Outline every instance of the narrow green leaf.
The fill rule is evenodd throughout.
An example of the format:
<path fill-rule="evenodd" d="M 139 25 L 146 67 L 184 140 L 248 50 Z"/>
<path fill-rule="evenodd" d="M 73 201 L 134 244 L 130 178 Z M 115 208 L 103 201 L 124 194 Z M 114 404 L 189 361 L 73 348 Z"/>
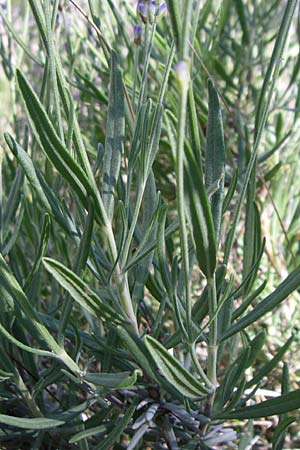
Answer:
<path fill-rule="evenodd" d="M 199 130 L 197 113 L 195 100 L 194 95 L 194 85 L 191 81 L 189 88 L 188 97 L 188 104 L 187 102 L 188 110 L 188 117 L 189 129 L 191 137 L 191 145 L 196 159 L 199 163 L 199 168 L 201 172 L 202 170 L 201 151 L 201 147 Z"/>
<path fill-rule="evenodd" d="M 186 206 L 189 220 L 191 227 L 193 238 L 195 244 L 196 256 L 199 267 L 208 278 L 212 278 L 216 265 L 216 244 L 214 226 L 213 220 L 207 195 L 205 189 L 200 169 L 191 151 L 186 151 L 187 161 L 185 181 L 187 189 L 186 188 L 187 199 Z"/>
<path fill-rule="evenodd" d="M 14 179 L 10 188 L 8 196 L 6 200 L 5 210 L 3 212 L 3 231 L 5 234 L 9 228 L 20 205 L 21 201 L 22 194 L 24 182 L 24 176 L 21 170 L 17 169 Z"/>
<path fill-rule="evenodd" d="M 300 408 L 300 389 L 293 391 L 275 398 L 270 399 L 255 405 L 250 406 L 239 409 L 227 414 L 221 414 L 214 417 L 216 419 L 238 419 L 242 420 L 246 419 L 261 418 L 285 413 L 296 410 Z"/>
<path fill-rule="evenodd" d="M 114 373 L 86 373 L 84 377 L 85 380 L 94 384 L 97 386 L 101 386 L 105 387 L 109 389 L 130 389 L 134 388 L 138 376 L 141 376 L 142 374 L 141 370 L 137 369 L 132 372 L 133 373 L 128 372 Z"/>
<path fill-rule="evenodd" d="M 61 351 L 56 342 L 43 324 L 41 323 L 37 314 L 30 302 L 14 276 L 10 271 L 4 259 L 0 253 L 0 282 L 3 287 L 14 299 L 18 304 L 22 311 L 23 310 L 29 320 L 34 324 L 36 328 L 44 338 L 49 346 L 53 351 L 55 348 L 55 353 L 60 353 Z"/>
<path fill-rule="evenodd" d="M 14 276 L 10 271 L 2 255 L 0 253 L 0 284 L 2 289 L 8 293 L 18 304 L 21 310 L 25 313 L 28 324 L 32 324 L 37 331 L 60 361 L 66 365 L 71 370 L 76 373 L 80 373 L 80 370 L 76 363 L 70 357 L 58 344 L 46 327 L 40 320 L 39 316 Z"/>
<path fill-rule="evenodd" d="M 242 315 L 251 304 L 260 294 L 264 289 L 266 287 L 267 281 L 266 279 L 255 291 L 246 298 L 244 299 L 242 303 L 232 314 L 232 320 L 235 320 Z"/>
<path fill-rule="evenodd" d="M 199 398 L 204 397 L 208 394 L 209 390 L 201 383 L 189 372 L 171 355 L 167 349 L 160 344 L 157 340 L 150 336 L 145 336 L 145 344 L 157 367 L 161 372 L 170 384 L 174 386 L 181 394 L 189 398 Z"/>
<path fill-rule="evenodd" d="M 261 244 L 261 226 L 260 219 L 261 215 L 255 202 L 252 200 L 255 195 L 254 193 L 256 185 L 255 175 L 253 174 L 248 188 L 246 210 L 244 239 L 243 252 L 244 253 L 243 260 L 243 284 L 245 281 L 244 292 L 244 296 L 247 296 L 251 291 L 253 285 L 256 280 L 257 271 L 259 266 L 255 262 L 261 254 L 264 247 Z M 249 276 L 251 271 L 251 276 Z"/>
<path fill-rule="evenodd" d="M 117 55 L 114 51 L 111 54 L 111 65 L 110 88 L 110 93 L 108 109 L 105 146 L 103 184 L 102 188 L 103 198 L 103 202 L 110 218 L 113 216 L 114 204 L 114 195 L 119 176 L 120 167 L 124 144 L 125 124 L 124 94 L 122 80 L 122 75 Z"/>
<path fill-rule="evenodd" d="M 21 228 L 23 221 L 24 213 L 25 209 L 24 200 L 23 201 L 21 197 L 21 202 L 19 207 L 19 211 L 16 212 L 17 214 L 15 221 L 14 227 L 7 237 L 7 238 L 4 243 L 2 251 L 2 255 L 4 256 L 8 255 L 15 244 L 18 238 Z"/>
<path fill-rule="evenodd" d="M 289 426 L 290 425 L 294 422 L 298 422 L 299 418 L 292 416 L 294 417 L 288 417 L 281 421 L 279 423 L 274 432 L 272 440 L 272 450 L 283 450 L 284 446 L 286 431 Z"/>
<path fill-rule="evenodd" d="M 5 25 L 13 37 L 14 41 L 19 45 L 30 59 L 40 66 L 44 66 L 44 62 L 30 51 L 30 50 L 26 44 L 21 38 L 19 33 L 15 31 L 11 23 L 3 13 L 0 7 L 0 15 L 4 21 Z"/>
<path fill-rule="evenodd" d="M 47 39 L 46 26 L 43 13 L 42 6 L 39 0 L 29 0 L 30 6 L 32 10 L 36 23 L 44 45 L 47 50 L 48 47 L 48 43 Z"/>
<path fill-rule="evenodd" d="M 82 431 L 75 434 L 69 441 L 70 444 L 75 443 L 83 439 L 85 439 L 96 434 L 103 433 L 107 430 L 107 427 L 104 425 L 98 425 L 100 426 L 93 427 Z"/>
<path fill-rule="evenodd" d="M 113 431 L 98 445 L 93 449 L 95 450 L 107 450 L 113 446 L 118 440 L 122 434 L 129 423 L 138 403 L 138 398 L 136 398 L 127 410 L 123 417 L 116 422 Z"/>
<path fill-rule="evenodd" d="M 121 321 L 121 318 L 113 308 L 103 302 L 103 301 L 85 282 L 81 280 L 79 276 L 59 262 L 49 258 L 43 258 L 43 264 L 47 270 L 66 291 L 70 294 L 73 299 L 95 317 L 108 318 Z"/>
<path fill-rule="evenodd" d="M 260 92 L 260 95 L 256 111 L 255 126 L 255 140 L 259 134 L 260 129 L 263 125 L 264 118 L 267 112 L 267 111 L 274 86 L 274 82 L 278 75 L 284 50 L 290 29 L 293 17 L 297 4 L 297 0 L 289 0 L 286 5 L 284 13 L 272 54 L 269 65 L 264 78 L 263 85 Z"/>
<path fill-rule="evenodd" d="M 233 175 L 229 186 L 223 202 L 222 213 L 224 214 L 228 209 L 231 201 L 235 192 L 237 185 L 239 174 L 238 168 L 237 170 L 236 168 Z"/>
<path fill-rule="evenodd" d="M 240 23 L 242 29 L 243 35 L 242 41 L 243 45 L 249 45 L 249 33 L 247 20 L 246 11 L 246 7 L 243 1 L 244 0 L 234 0 L 235 5 L 238 16 Z"/>
<path fill-rule="evenodd" d="M 42 430 L 51 429 L 63 425 L 64 423 L 63 421 L 46 418 L 23 418 L 11 416 L 0 414 L 0 423 L 6 425 L 18 428 L 34 430 Z"/>
<path fill-rule="evenodd" d="M 222 395 L 222 405 L 225 405 L 230 398 L 233 392 L 235 387 L 238 383 L 244 374 L 247 367 L 250 354 L 250 348 L 248 347 L 242 351 L 236 360 L 229 368 L 224 379 L 222 384 L 220 388 Z"/>
<path fill-rule="evenodd" d="M 22 342 L 18 340 L 13 336 L 0 324 L 0 333 L 9 341 L 16 346 L 30 353 L 32 353 L 40 356 L 44 356 L 50 358 L 56 357 L 56 355 L 55 354 L 48 351 L 46 351 L 34 348 L 34 347 L 23 344 Z"/>
<path fill-rule="evenodd" d="M 263 365 L 251 380 L 248 381 L 246 385 L 246 389 L 250 389 L 253 386 L 257 384 L 266 376 L 276 367 L 278 363 L 282 361 L 284 355 L 289 348 L 292 343 L 295 339 L 295 335 L 292 335 L 287 341 L 280 349 L 277 353 L 270 361 Z"/>
<path fill-rule="evenodd" d="M 0 382 L 6 380 L 7 380 L 13 377 L 14 375 L 14 373 L 7 372 L 3 370 L 0 369 Z"/>
<path fill-rule="evenodd" d="M 167 4 L 170 17 L 171 21 L 173 34 L 176 45 L 177 51 L 179 48 L 180 43 L 181 27 L 181 18 L 180 3 L 176 0 L 167 0 Z"/>
<path fill-rule="evenodd" d="M 287 429 L 290 424 L 296 420 L 296 417 L 288 417 L 287 413 L 279 415 L 279 422 L 277 426 L 273 435 L 272 442 L 272 450 L 283 450 L 286 438 L 287 433 Z M 288 365 L 284 362 L 281 389 L 281 394 L 287 394 L 290 390 L 290 382 L 289 369 Z"/>
<path fill-rule="evenodd" d="M 43 188 L 42 188 L 38 179 L 34 165 L 31 159 L 28 154 L 9 133 L 5 133 L 4 136 L 6 142 L 8 146 L 14 155 L 17 159 L 23 170 L 28 180 L 35 191 L 39 199 L 44 207 L 46 208 L 47 212 L 51 213 L 51 207 L 45 194 Z"/>
<path fill-rule="evenodd" d="M 247 364 L 247 367 L 251 367 L 254 363 L 265 342 L 266 338 L 266 333 L 264 330 L 260 332 L 249 342 L 250 348 L 250 353 Z"/>
<path fill-rule="evenodd" d="M 37 138 L 41 144 L 42 149 L 55 167 L 74 190 L 85 207 L 87 206 L 87 194 L 89 194 L 94 198 L 98 214 L 102 216 L 100 209 L 99 211 L 98 195 L 95 193 L 93 183 L 90 182 L 80 165 L 76 162 L 60 140 L 42 104 L 23 74 L 17 69 L 17 76 L 18 84 L 28 112 L 34 130 Z"/>
<path fill-rule="evenodd" d="M 144 345 L 143 341 L 138 341 L 126 330 L 120 326 L 117 327 L 117 332 L 121 340 L 134 359 L 138 364 L 143 371 L 149 376 L 155 380 L 156 380 L 156 376 L 151 366 L 150 362 L 147 358 L 147 355 L 141 350 Z"/>
<path fill-rule="evenodd" d="M 298 267 L 288 275 L 288 276 L 275 290 L 275 291 L 268 296 L 257 305 L 252 311 L 229 328 L 227 332 L 223 335 L 220 341 L 223 341 L 242 330 L 255 321 L 260 318 L 265 314 L 272 311 L 290 295 L 293 291 L 299 287 L 300 283 L 300 267 Z"/>
<path fill-rule="evenodd" d="M 24 284 L 23 289 L 26 290 L 26 288 L 30 283 L 33 277 L 38 270 L 42 261 L 42 257 L 43 257 L 47 249 L 49 237 L 50 227 L 50 218 L 48 214 L 46 214 L 42 225 L 42 230 L 41 230 L 39 246 L 37 252 L 33 266 Z"/>
<path fill-rule="evenodd" d="M 233 392 L 232 393 L 228 403 L 223 411 L 223 412 L 227 412 L 226 413 L 232 410 L 238 403 L 241 399 L 243 395 L 245 390 L 246 380 L 245 376 L 243 375 L 235 391 Z"/>
<path fill-rule="evenodd" d="M 66 423 L 73 421 L 73 420 L 85 411 L 93 404 L 93 400 L 87 400 L 74 406 L 66 410 L 60 412 L 56 412 L 52 415 L 58 420 L 64 421 Z M 55 371 L 55 367 L 53 371 L 54 373 Z"/>
<path fill-rule="evenodd" d="M 225 153 L 223 126 L 221 110 L 218 94 L 211 80 L 208 80 L 209 106 L 209 111 L 207 127 L 207 139 L 205 165 L 206 165 L 205 178 L 206 188 L 208 189 L 217 182 L 218 184 L 218 190 L 212 195 L 211 202 L 211 209 L 214 223 L 216 239 L 218 240 L 220 229 L 224 191 Z"/>
<path fill-rule="evenodd" d="M 142 156 L 145 160 L 145 164 L 143 165 L 145 172 L 146 177 L 148 177 L 152 168 L 156 155 L 157 151 L 159 147 L 159 143 L 161 134 L 162 124 L 162 119 L 163 107 L 161 103 L 158 103 L 155 109 L 152 125 L 151 123 L 150 139 L 149 146 L 146 153 L 145 151 Z"/>
<path fill-rule="evenodd" d="M 257 155 L 259 146 L 267 120 L 272 96 L 275 84 L 279 71 L 282 58 L 282 54 L 287 40 L 293 15 L 297 4 L 297 0 L 292 0 L 286 3 L 285 11 L 276 40 L 270 63 L 268 67 L 260 94 L 260 96 L 256 113 L 255 128 L 255 136 L 253 148 L 244 178 L 243 185 L 239 197 L 232 223 L 231 229 L 226 239 L 224 255 L 224 262 L 227 264 L 232 248 L 237 227 L 242 211 L 242 207 L 247 191 L 250 178 L 257 160 Z"/>

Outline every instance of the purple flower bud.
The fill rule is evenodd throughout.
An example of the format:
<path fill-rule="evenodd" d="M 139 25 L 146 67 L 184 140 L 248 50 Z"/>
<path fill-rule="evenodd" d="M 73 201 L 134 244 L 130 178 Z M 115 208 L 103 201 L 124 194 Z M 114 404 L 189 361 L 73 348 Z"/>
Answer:
<path fill-rule="evenodd" d="M 153 0 L 152 2 L 151 0 L 148 6 L 148 18 L 150 23 L 153 23 L 155 19 L 157 12 L 157 8 L 156 1 Z"/>
<path fill-rule="evenodd" d="M 143 27 L 139 24 L 136 24 L 134 27 L 133 31 L 134 35 L 134 43 L 137 45 L 141 45 L 143 31 Z"/>
<path fill-rule="evenodd" d="M 157 20 L 160 19 L 166 15 L 167 11 L 167 6 L 165 2 L 162 2 L 159 6 L 157 12 Z"/>
<path fill-rule="evenodd" d="M 148 6 L 143 0 L 139 0 L 137 6 L 137 13 L 141 18 L 144 23 L 147 23 L 148 17 Z"/>

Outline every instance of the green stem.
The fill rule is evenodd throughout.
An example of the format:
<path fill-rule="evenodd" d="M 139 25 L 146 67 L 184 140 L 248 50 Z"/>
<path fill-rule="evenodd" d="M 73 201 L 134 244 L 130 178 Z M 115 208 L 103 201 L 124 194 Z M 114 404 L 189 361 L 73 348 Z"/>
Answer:
<path fill-rule="evenodd" d="M 205 373 L 200 364 L 197 357 L 195 347 L 195 343 L 189 345 L 189 351 L 193 362 L 195 367 L 198 372 L 198 373 L 201 378 L 205 383 L 209 389 L 212 389 L 214 387 L 211 381 Z"/>
<path fill-rule="evenodd" d="M 133 308 L 132 301 L 129 289 L 127 274 L 122 271 L 119 263 L 117 263 L 112 277 L 117 289 L 123 310 L 127 317 L 135 334 L 139 335 L 138 326 L 135 314 Z M 118 257 L 118 252 L 112 228 L 110 222 L 105 223 L 105 229 L 108 240 L 108 245 L 111 258 L 114 261 L 116 261 Z"/>
<path fill-rule="evenodd" d="M 80 276 L 85 267 L 88 258 L 89 252 L 91 246 L 91 242 L 93 230 L 94 218 L 94 206 L 93 202 L 89 201 L 88 212 L 84 229 L 81 237 L 77 255 L 73 269 L 76 274 Z M 74 302 L 70 295 L 71 294 L 67 294 L 65 300 L 63 304 L 61 316 L 59 324 L 58 333 L 58 342 L 61 347 L 64 348 L 65 331 L 70 318 Z"/>
<path fill-rule="evenodd" d="M 121 265 L 123 267 L 125 266 L 128 256 L 135 229 L 136 227 L 144 193 L 146 186 L 148 176 L 146 176 L 141 182 L 140 187 L 139 185 L 137 197 L 135 203 L 133 214 L 130 226 L 122 254 Z"/>
<path fill-rule="evenodd" d="M 27 404 L 28 408 L 34 417 L 43 417 L 43 415 L 41 412 L 39 407 L 35 401 L 32 397 L 32 396 L 24 382 L 18 370 L 16 370 L 16 373 L 14 377 L 14 381 L 20 392 L 24 401 Z"/>

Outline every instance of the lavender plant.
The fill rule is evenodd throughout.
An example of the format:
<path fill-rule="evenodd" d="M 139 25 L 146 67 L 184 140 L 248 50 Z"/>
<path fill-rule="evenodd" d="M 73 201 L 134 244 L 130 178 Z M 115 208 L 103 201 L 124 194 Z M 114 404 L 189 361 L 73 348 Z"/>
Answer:
<path fill-rule="evenodd" d="M 255 419 L 278 416 L 278 423 L 267 448 L 284 449 L 288 427 L 299 419 L 300 392 L 285 363 L 282 371 L 277 367 L 298 343 L 297 316 L 270 359 L 263 356 L 269 343 L 267 318 L 278 316 L 289 298 L 299 298 L 300 274 L 296 252 L 298 218 L 287 192 L 280 212 L 276 207 L 272 185 L 282 167 L 276 160 L 282 144 L 293 146 L 297 135 L 299 92 L 297 81 L 300 64 L 292 60 L 294 40 L 289 39 L 295 27 L 297 0 L 264 2 L 171 0 L 161 1 L 116 2 L 31 0 L 19 6 L 8 0 L 1 7 L 0 55 L 4 76 L 10 85 L 13 110 L 3 143 L 0 214 L 0 278 L 1 390 L 0 439 L 4 448 L 87 449 L 245 449 L 256 448 Z M 263 209 L 271 206 L 275 210 L 284 239 L 286 265 L 278 268 L 276 281 L 271 260 L 264 280 L 262 271 L 270 252 L 264 237 Z M 277 109 L 292 108 L 293 117 L 285 122 Z M 288 232 L 280 213 L 292 207 Z M 271 373 L 277 368 L 281 381 L 272 383 Z M 262 201 L 262 188 L 266 188 L 271 201 Z M 295 108 L 290 107 L 297 88 Z M 288 86 L 282 93 L 282 79 Z"/>

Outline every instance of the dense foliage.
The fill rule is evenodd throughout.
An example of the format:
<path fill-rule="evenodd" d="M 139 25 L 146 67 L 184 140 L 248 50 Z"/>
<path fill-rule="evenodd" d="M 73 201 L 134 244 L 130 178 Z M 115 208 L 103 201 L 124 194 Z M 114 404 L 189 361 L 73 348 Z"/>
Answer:
<path fill-rule="evenodd" d="M 0 440 L 2 449 L 215 449 L 296 448 L 299 442 L 298 411 L 300 407 L 298 334 L 300 273 L 299 236 L 299 187 L 298 178 L 300 29 L 296 0 L 186 0 L 150 1 L 8 0 L 0 2 L 0 84 L 1 166 L 0 229 L 0 393 Z"/>

